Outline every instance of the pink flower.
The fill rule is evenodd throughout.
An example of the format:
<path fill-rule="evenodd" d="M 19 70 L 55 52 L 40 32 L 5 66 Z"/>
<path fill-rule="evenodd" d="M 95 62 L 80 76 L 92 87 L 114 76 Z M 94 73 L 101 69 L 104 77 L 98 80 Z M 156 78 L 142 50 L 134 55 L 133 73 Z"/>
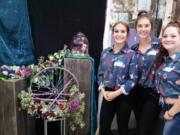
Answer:
<path fill-rule="evenodd" d="M 154 63 L 154 61 L 149 62 L 151 63 L 152 66 Z"/>
<path fill-rule="evenodd" d="M 154 69 L 152 72 L 147 75 L 149 76 L 147 77 L 152 78 L 155 73 Z"/>
<path fill-rule="evenodd" d="M 113 62 L 109 59 L 108 58 L 105 62 L 107 63 L 105 64 L 111 64 Z"/>
<path fill-rule="evenodd" d="M 129 52 L 127 55 L 127 58 L 131 58 L 131 54 Z"/>
<path fill-rule="evenodd" d="M 152 78 L 152 75 L 154 74 L 150 73 L 148 74 L 148 78 Z"/>
<path fill-rule="evenodd" d="M 164 73 L 163 75 L 163 79 L 167 79 L 167 74 Z"/>
<path fill-rule="evenodd" d="M 161 64 L 159 68 L 160 69 L 164 68 L 163 67 L 163 64 Z"/>
<path fill-rule="evenodd" d="M 32 71 L 31 70 L 30 68 L 19 68 L 18 75 L 24 77 L 29 77 L 30 76 Z"/>
<path fill-rule="evenodd" d="M 161 88 L 159 89 L 160 93 L 163 93 L 165 91 L 163 90 L 165 89 Z"/>
<path fill-rule="evenodd" d="M 69 106 L 72 111 L 76 111 L 79 107 L 79 101 L 76 99 L 74 99 L 69 102 Z"/>

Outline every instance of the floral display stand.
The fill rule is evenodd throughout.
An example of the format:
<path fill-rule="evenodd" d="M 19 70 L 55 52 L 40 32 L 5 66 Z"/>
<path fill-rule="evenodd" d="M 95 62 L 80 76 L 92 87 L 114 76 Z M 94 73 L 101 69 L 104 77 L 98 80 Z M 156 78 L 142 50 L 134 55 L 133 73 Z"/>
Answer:
<path fill-rule="evenodd" d="M 93 86 L 94 82 L 93 83 L 94 75 L 93 71 L 94 61 L 90 57 L 84 58 L 86 57 L 77 57 L 73 56 L 75 57 L 66 57 L 64 61 L 64 67 L 70 71 L 76 76 L 79 83 L 80 90 L 84 90 L 83 91 L 85 94 L 85 105 L 86 103 L 84 116 L 85 122 L 85 127 L 81 129 L 81 128 L 76 129 L 78 130 L 72 131 L 68 130 L 68 127 L 66 133 L 69 135 L 94 135 L 95 133 L 96 113 L 95 98 Z M 68 126 L 68 121 L 67 123 L 67 128 Z"/>
<path fill-rule="evenodd" d="M 94 60 L 87 54 L 72 54 L 69 49 L 64 49 L 49 55 L 47 60 L 43 57 L 39 57 L 37 66 L 33 64 L 26 67 L 12 66 L 8 66 L 4 65 L 0 67 L 0 101 L 2 105 L 0 112 L 0 117 L 3 119 L 0 122 L 0 135 L 26 135 L 35 134 L 35 118 L 39 118 L 44 120 L 44 130 L 45 135 L 49 134 L 48 133 L 48 123 L 51 122 L 60 120 L 62 123 L 59 130 L 63 129 L 61 135 L 94 135 L 96 127 L 96 107 L 94 87 Z M 33 117 L 32 122 L 30 118 L 31 117 L 27 117 L 27 114 Z M 7 131 L 7 127 L 12 129 Z"/>
<path fill-rule="evenodd" d="M 66 119 L 64 118 L 59 118 L 61 119 L 57 119 L 53 121 L 50 121 L 45 119 L 44 122 L 44 135 L 48 135 L 48 123 L 51 122 L 58 121 L 60 125 L 59 129 L 60 127 L 59 131 L 60 135 L 66 135 Z"/>
<path fill-rule="evenodd" d="M 29 117 L 26 112 L 22 111 L 19 111 L 18 108 L 19 108 L 17 96 L 19 92 L 27 87 L 27 80 L 23 79 L 14 79 L 16 80 L 12 80 L 0 81 L 0 101 L 1 105 L 0 110 L 0 119 L 1 117 L 0 124 L 0 135 L 35 135 L 35 121 L 34 117 Z"/>

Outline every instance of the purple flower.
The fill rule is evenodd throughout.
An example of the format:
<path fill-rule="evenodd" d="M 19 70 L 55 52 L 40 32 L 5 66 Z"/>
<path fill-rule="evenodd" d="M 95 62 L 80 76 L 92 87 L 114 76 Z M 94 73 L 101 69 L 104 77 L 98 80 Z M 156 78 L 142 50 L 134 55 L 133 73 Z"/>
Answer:
<path fill-rule="evenodd" d="M 15 71 L 13 70 L 9 70 L 9 74 L 15 74 Z"/>
<path fill-rule="evenodd" d="M 15 74 L 15 71 L 11 69 L 9 69 L 5 67 L 1 67 L 0 70 L 0 72 L 2 72 L 7 75 L 11 74 Z"/>
<path fill-rule="evenodd" d="M 32 71 L 31 70 L 30 68 L 19 68 L 18 73 L 19 76 L 25 77 L 29 77 L 30 76 Z"/>
<path fill-rule="evenodd" d="M 52 111 L 55 109 L 56 109 L 56 105 L 51 105 L 49 109 Z"/>
<path fill-rule="evenodd" d="M 79 96 L 80 96 L 80 92 L 78 92 L 74 95 Z"/>
<path fill-rule="evenodd" d="M 76 111 L 79 107 L 79 101 L 76 99 L 74 99 L 69 102 L 69 106 L 72 111 Z"/>

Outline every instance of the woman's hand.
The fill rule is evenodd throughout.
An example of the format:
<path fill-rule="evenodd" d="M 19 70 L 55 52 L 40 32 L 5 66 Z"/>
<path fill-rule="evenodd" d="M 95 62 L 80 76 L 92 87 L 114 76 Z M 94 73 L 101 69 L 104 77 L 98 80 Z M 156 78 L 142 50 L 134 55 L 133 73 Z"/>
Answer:
<path fill-rule="evenodd" d="M 167 110 L 164 115 L 164 119 L 168 120 L 172 120 L 174 117 L 174 115 L 170 114 L 169 110 Z"/>
<path fill-rule="evenodd" d="M 110 91 L 107 96 L 109 97 L 107 98 L 111 101 L 117 97 L 122 94 L 122 93 L 121 89 L 119 89 L 115 91 Z"/>
<path fill-rule="evenodd" d="M 180 98 L 178 98 L 177 102 L 167 111 L 165 112 L 164 117 L 165 119 L 169 120 L 173 119 L 176 114 L 180 112 Z"/>
<path fill-rule="evenodd" d="M 116 91 L 110 91 L 107 95 L 109 100 L 111 101 L 117 97 Z"/>
<path fill-rule="evenodd" d="M 111 101 L 108 96 L 108 94 L 112 91 L 106 91 L 103 87 L 101 90 L 104 98 L 108 101 Z"/>

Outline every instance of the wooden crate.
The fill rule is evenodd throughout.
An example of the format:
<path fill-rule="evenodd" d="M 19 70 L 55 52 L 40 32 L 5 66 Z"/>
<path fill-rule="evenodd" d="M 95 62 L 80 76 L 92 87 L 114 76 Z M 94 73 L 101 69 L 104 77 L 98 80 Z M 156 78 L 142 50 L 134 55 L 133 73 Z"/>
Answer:
<path fill-rule="evenodd" d="M 29 117 L 26 112 L 20 111 L 18 110 L 19 106 L 17 96 L 19 92 L 27 87 L 27 81 L 25 80 L 10 80 L 6 81 L 0 81 L 0 105 L 1 103 L 0 112 L 0 119 L 1 117 L 0 124 L 0 135 L 35 135 L 35 121 L 34 119 Z"/>
<path fill-rule="evenodd" d="M 65 58 L 64 63 L 64 67 L 70 71 L 76 76 L 80 86 L 80 90 L 85 93 L 85 104 L 86 104 L 84 117 L 85 121 L 85 128 L 81 129 L 81 128 L 76 129 L 78 130 L 72 131 L 68 128 L 67 127 L 66 135 L 90 135 L 90 103 L 91 91 L 91 87 L 92 69 L 92 63 L 91 61 L 87 59 L 69 58 Z M 68 123 L 67 121 L 67 125 L 68 127 Z"/>

